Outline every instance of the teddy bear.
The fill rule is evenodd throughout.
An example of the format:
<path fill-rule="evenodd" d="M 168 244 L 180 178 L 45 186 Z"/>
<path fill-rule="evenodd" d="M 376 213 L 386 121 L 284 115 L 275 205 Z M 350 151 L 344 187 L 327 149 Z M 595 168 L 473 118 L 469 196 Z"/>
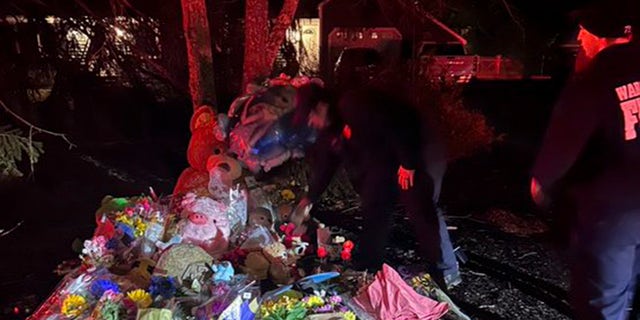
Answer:
<path fill-rule="evenodd" d="M 225 153 L 227 149 L 225 141 L 224 130 L 220 127 L 218 119 L 215 113 L 211 107 L 204 105 L 196 110 L 191 118 L 190 129 L 192 133 L 187 152 L 187 159 L 190 166 L 183 171 L 176 184 L 173 194 L 183 194 L 190 191 L 201 189 L 206 190 L 209 182 L 209 173 L 207 170 L 207 162 L 209 158 L 214 155 L 221 155 Z"/>

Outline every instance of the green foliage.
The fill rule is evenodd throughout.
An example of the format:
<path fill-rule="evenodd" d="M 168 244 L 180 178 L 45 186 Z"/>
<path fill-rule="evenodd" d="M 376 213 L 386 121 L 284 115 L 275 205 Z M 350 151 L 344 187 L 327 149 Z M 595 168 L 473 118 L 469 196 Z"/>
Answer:
<path fill-rule="evenodd" d="M 0 177 L 19 177 L 23 175 L 19 168 L 20 163 L 24 160 L 28 161 L 30 165 L 31 171 L 33 171 L 33 166 L 38 161 L 40 156 L 44 153 L 43 147 L 41 142 L 33 141 L 31 135 L 25 136 L 21 129 L 10 127 L 12 126 L 0 126 Z"/>
<path fill-rule="evenodd" d="M 107 300 L 100 311 L 101 319 L 108 320 L 117 320 L 126 318 L 125 310 L 120 303 L 109 300 Z"/>
<path fill-rule="evenodd" d="M 298 303 L 290 309 L 286 307 L 282 306 L 278 307 L 274 312 L 264 317 L 263 319 L 268 320 L 303 320 L 306 316 L 308 311 L 307 310 L 302 303 Z"/>

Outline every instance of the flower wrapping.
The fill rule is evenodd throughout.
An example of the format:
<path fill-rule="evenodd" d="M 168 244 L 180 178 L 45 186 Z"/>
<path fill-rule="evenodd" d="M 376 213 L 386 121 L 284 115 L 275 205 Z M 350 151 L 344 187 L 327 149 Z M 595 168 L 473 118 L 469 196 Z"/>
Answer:
<path fill-rule="evenodd" d="M 136 320 L 172 320 L 173 318 L 173 314 L 171 310 L 165 309 L 139 309 L 137 315 Z"/>

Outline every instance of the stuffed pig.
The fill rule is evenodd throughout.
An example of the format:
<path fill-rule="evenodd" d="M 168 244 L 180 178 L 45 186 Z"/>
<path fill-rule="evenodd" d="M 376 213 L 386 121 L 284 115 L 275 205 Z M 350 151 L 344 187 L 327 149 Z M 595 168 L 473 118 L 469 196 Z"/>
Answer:
<path fill-rule="evenodd" d="M 221 202 L 216 201 L 210 198 L 206 197 L 197 196 L 193 193 L 188 193 L 182 202 L 183 211 L 182 214 L 182 219 L 178 226 L 184 242 L 194 244 L 199 246 L 206 250 L 209 254 L 214 255 L 220 254 L 226 251 L 228 247 L 230 232 L 230 226 L 227 214 L 227 206 Z"/>

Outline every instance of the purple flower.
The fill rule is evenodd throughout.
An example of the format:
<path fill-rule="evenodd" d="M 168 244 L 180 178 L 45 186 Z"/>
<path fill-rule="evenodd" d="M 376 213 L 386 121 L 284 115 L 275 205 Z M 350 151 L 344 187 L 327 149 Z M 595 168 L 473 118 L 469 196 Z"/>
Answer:
<path fill-rule="evenodd" d="M 318 313 L 328 313 L 333 311 L 333 306 L 329 304 L 327 304 L 323 306 L 315 309 L 315 312 Z"/>
<path fill-rule="evenodd" d="M 92 284 L 92 285 L 90 290 L 93 296 L 99 299 L 101 298 L 103 294 L 107 291 L 112 291 L 116 293 L 120 293 L 118 284 L 110 280 L 105 279 L 101 279 L 96 281 Z"/>
<path fill-rule="evenodd" d="M 213 296 L 221 296 L 227 294 L 230 290 L 230 288 L 228 284 L 226 283 L 218 283 L 211 288 L 211 292 Z"/>
<path fill-rule="evenodd" d="M 151 283 L 149 291 L 153 296 L 161 296 L 166 299 L 173 297 L 177 291 L 175 278 L 171 277 L 165 277 L 155 276 L 151 278 Z"/>
<path fill-rule="evenodd" d="M 221 300 L 220 300 L 212 303 L 211 308 L 212 315 L 219 315 L 226 309 L 227 305 Z"/>
<path fill-rule="evenodd" d="M 330 304 L 335 305 L 342 303 L 342 298 L 340 296 L 336 295 L 332 296 L 329 299 Z"/>
<path fill-rule="evenodd" d="M 118 245 L 118 240 L 114 238 L 111 238 L 106 244 L 106 248 L 110 250 L 114 250 L 117 249 Z"/>

